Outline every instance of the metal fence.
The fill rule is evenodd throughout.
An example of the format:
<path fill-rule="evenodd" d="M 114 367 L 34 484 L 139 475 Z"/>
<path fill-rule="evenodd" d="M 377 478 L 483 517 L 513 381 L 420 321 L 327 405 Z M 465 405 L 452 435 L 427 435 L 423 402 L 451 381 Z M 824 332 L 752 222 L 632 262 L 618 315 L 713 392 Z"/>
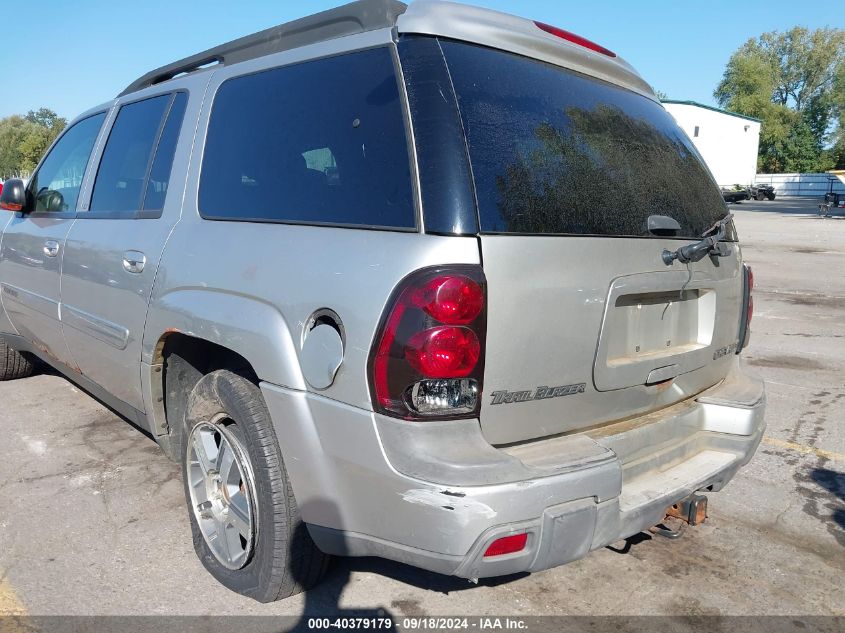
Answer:
<path fill-rule="evenodd" d="M 789 173 L 785 174 L 756 174 L 756 184 L 770 184 L 774 186 L 778 196 L 799 196 L 822 197 L 831 190 L 831 183 L 835 192 L 845 195 L 845 185 L 834 176 L 824 173 Z"/>

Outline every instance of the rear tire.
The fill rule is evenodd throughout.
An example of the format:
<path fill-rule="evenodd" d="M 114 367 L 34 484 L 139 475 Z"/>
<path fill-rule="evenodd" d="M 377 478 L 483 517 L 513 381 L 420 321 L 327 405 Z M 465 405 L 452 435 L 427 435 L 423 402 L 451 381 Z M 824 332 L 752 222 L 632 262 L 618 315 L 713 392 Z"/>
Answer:
<path fill-rule="evenodd" d="M 4 336 L 0 336 L 0 381 L 7 381 L 27 377 L 33 374 L 34 368 L 34 364 L 26 357 L 19 352 L 9 347 Z"/>
<path fill-rule="evenodd" d="M 187 504 L 195 551 L 206 569 L 223 585 L 236 592 L 266 603 L 292 596 L 316 585 L 325 573 L 330 558 L 317 548 L 300 516 L 269 413 L 259 388 L 248 380 L 228 370 L 219 370 L 204 376 L 196 385 L 189 396 L 180 451 Z M 217 468 L 218 462 L 225 462 L 226 448 L 231 449 L 228 464 Z M 208 475 L 200 463 L 207 465 Z M 204 491 L 212 489 L 207 498 Z"/>
<path fill-rule="evenodd" d="M 758 192 L 756 195 L 756 199 L 759 201 L 763 201 L 765 199 L 766 195 L 766 194 L 762 192 Z"/>

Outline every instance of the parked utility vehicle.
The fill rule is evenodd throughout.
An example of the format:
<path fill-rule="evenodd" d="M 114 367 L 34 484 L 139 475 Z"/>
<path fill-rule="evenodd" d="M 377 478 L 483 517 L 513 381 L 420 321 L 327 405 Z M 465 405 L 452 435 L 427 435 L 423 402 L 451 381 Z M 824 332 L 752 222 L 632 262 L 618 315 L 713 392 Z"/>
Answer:
<path fill-rule="evenodd" d="M 57 139 L 27 184 L 7 181 L 0 204 L 6 211 L 0 246 L 0 375 L 6 379 L 28 376 L 37 356 L 155 437 L 167 454 L 181 463 L 194 546 L 205 567 L 227 587 L 264 602 L 279 599 L 316 583 L 329 555 L 374 555 L 469 579 L 550 568 L 656 525 L 673 509 L 692 521 L 702 518 L 699 491 L 718 491 L 750 459 L 763 435 L 764 386 L 744 373 L 737 357 L 749 338 L 752 280 L 720 191 L 688 139 L 639 75 L 615 53 L 572 33 L 538 22 L 457 4 L 363 0 L 226 44 L 151 72 L 129 85 L 116 99 L 81 114 Z"/>
<path fill-rule="evenodd" d="M 770 200 L 774 200 L 776 197 L 776 192 L 774 187 L 769 184 L 756 184 L 749 187 L 749 199 L 754 199 L 761 201 L 765 199 Z"/>

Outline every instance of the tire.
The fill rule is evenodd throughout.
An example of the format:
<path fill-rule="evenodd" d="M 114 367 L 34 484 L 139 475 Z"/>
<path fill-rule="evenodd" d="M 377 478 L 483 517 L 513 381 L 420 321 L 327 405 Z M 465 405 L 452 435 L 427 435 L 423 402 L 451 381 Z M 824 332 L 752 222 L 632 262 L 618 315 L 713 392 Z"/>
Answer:
<path fill-rule="evenodd" d="M 265 603 L 295 595 L 316 585 L 325 573 L 330 558 L 316 547 L 301 519 L 268 410 L 259 388 L 248 380 L 228 370 L 219 370 L 206 375 L 194 387 L 188 399 L 181 445 L 182 471 L 194 548 L 202 564 L 218 581 L 231 590 Z M 203 476 L 202 455 L 211 474 L 219 464 L 218 475 Z M 216 533 L 217 538 L 207 538 L 203 530 Z M 231 465 L 226 469 L 227 449 L 232 458 Z M 215 488 L 203 501 L 203 492 Z M 216 449 L 216 461 L 210 459 Z M 234 518 L 242 528 L 235 527 Z"/>
<path fill-rule="evenodd" d="M 776 196 L 776 194 L 772 193 L 767 196 L 769 198 L 767 199 L 771 201 L 775 200 Z"/>
<path fill-rule="evenodd" d="M 756 198 L 758 201 L 762 201 L 764 200 L 766 196 L 765 193 L 761 192 L 759 192 L 756 194 Z"/>
<path fill-rule="evenodd" d="M 33 374 L 34 368 L 34 364 L 26 357 L 19 352 L 9 347 L 4 337 L 0 336 L 0 381 L 7 381 L 27 377 Z"/>

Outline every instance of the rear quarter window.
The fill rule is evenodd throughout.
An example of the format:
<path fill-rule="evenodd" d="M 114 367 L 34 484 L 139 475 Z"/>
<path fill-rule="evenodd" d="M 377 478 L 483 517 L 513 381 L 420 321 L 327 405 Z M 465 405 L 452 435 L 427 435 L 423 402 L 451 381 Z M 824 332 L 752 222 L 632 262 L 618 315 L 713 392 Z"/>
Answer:
<path fill-rule="evenodd" d="M 393 58 L 387 48 L 377 48 L 268 70 L 227 80 L 218 88 L 211 114 L 203 160 L 199 197 L 200 215 L 214 219 L 380 227 L 412 230 L 416 226 L 406 134 Z"/>
<path fill-rule="evenodd" d="M 465 130 L 478 201 L 481 232 L 488 233 L 648 236 L 647 219 L 651 214 L 673 217 L 682 227 L 677 237 L 699 237 L 727 213 L 721 194 L 690 141 L 659 103 L 619 87 L 552 65 L 505 52 L 452 41 L 440 41 L 450 71 Z"/>

